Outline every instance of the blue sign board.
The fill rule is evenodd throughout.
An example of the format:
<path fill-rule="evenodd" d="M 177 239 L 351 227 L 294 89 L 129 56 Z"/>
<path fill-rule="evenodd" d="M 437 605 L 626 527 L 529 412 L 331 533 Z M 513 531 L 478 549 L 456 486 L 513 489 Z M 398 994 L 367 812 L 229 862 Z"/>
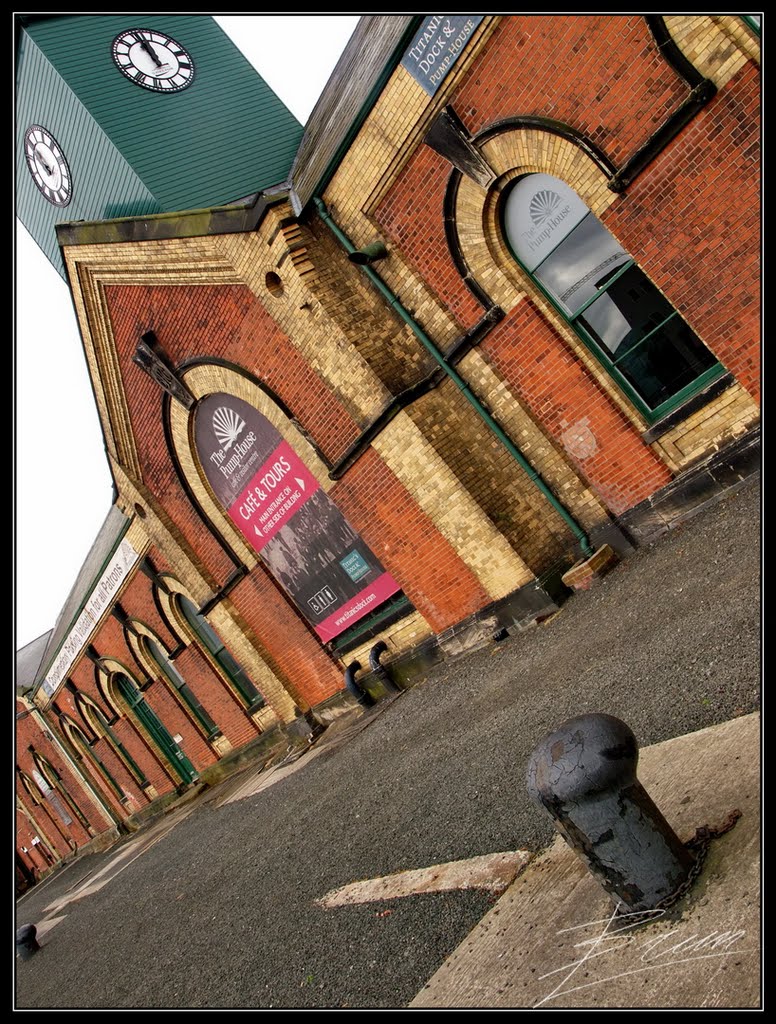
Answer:
<path fill-rule="evenodd" d="M 482 15 L 456 15 L 430 15 L 415 35 L 402 60 L 402 64 L 429 95 L 434 95 L 449 71 L 464 49 L 473 32 L 483 19 Z"/>

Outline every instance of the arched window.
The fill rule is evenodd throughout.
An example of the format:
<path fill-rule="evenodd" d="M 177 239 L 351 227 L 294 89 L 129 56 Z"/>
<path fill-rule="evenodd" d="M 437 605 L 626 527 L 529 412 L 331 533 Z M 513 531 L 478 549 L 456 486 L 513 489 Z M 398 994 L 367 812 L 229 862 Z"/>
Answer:
<path fill-rule="evenodd" d="M 126 802 L 126 794 L 95 751 L 94 746 L 98 737 L 90 740 L 78 724 L 62 712 L 58 719 L 58 724 L 65 740 L 69 742 L 76 760 L 82 761 L 82 755 L 86 756 L 88 763 L 94 763 L 99 774 L 107 783 L 121 802 Z"/>
<path fill-rule="evenodd" d="M 520 177 L 505 196 L 502 211 L 505 236 L 513 254 L 648 420 L 652 423 L 725 370 L 635 262 L 574 191 L 562 181 L 547 174 L 537 173 Z"/>
<path fill-rule="evenodd" d="M 208 739 L 221 734 L 219 728 L 192 692 L 160 643 L 148 635 L 142 637 L 142 642 L 168 682 L 179 695 Z"/>
<path fill-rule="evenodd" d="M 125 703 L 128 712 L 141 726 L 156 752 L 160 752 L 173 771 L 185 785 L 189 785 L 199 777 L 195 768 L 154 710 L 145 700 L 136 682 L 123 672 L 116 671 L 111 673 L 110 685 L 114 686 Z"/>
<path fill-rule="evenodd" d="M 115 735 L 102 711 L 93 700 L 74 688 L 73 692 L 76 706 L 83 720 L 93 732 L 95 737 L 93 741 L 88 740 L 82 735 L 87 744 L 88 752 L 96 761 L 99 767 L 106 775 L 117 790 L 121 799 L 125 801 L 126 795 L 99 760 L 93 748 L 99 738 L 104 738 L 107 744 L 113 751 L 141 789 L 145 788 L 149 785 L 148 781 L 140 768 L 120 741 Z"/>
<path fill-rule="evenodd" d="M 203 615 L 199 613 L 193 602 L 181 592 L 175 595 L 176 604 L 195 636 L 215 660 L 245 702 L 250 713 L 264 706 L 264 699 L 242 668 L 226 648 L 220 638 L 212 628 Z"/>

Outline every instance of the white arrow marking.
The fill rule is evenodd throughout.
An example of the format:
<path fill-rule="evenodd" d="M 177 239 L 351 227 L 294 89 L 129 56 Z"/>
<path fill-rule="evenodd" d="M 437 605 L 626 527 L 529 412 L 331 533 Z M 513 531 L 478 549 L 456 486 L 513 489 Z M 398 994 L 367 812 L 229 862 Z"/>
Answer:
<path fill-rule="evenodd" d="M 302 491 L 304 491 L 305 487 L 305 485 L 304 481 L 298 478 L 294 478 Z"/>

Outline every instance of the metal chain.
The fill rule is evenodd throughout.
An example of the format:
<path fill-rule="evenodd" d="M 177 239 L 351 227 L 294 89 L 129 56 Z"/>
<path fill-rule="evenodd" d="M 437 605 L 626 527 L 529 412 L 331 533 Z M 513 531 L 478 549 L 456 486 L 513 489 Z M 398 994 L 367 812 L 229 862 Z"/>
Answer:
<path fill-rule="evenodd" d="M 726 818 L 721 825 L 715 828 L 707 825 L 698 827 L 694 835 L 685 845 L 686 849 L 693 854 L 694 860 L 686 878 L 675 891 L 662 899 L 650 910 L 637 914 L 628 913 L 627 907 L 620 904 L 614 917 L 615 921 L 626 921 L 633 926 L 657 919 L 656 911 L 662 911 L 668 909 L 675 904 L 690 891 L 701 872 L 712 840 L 731 830 L 742 815 L 740 810 L 734 809 Z"/>

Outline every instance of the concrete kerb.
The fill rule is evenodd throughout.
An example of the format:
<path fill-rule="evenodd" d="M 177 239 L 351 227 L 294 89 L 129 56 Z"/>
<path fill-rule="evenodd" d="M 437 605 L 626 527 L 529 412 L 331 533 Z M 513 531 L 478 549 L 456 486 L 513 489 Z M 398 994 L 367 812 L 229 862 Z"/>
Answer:
<path fill-rule="evenodd" d="M 669 910 L 637 928 L 612 921 L 614 904 L 561 837 L 531 863 L 410 1004 L 410 1008 L 756 1008 L 760 1006 L 760 715 L 753 714 L 642 749 L 638 778 L 684 842 L 702 825 L 718 826 L 734 808 L 743 813 L 733 830 L 713 840 L 703 868 L 690 893 Z"/>

